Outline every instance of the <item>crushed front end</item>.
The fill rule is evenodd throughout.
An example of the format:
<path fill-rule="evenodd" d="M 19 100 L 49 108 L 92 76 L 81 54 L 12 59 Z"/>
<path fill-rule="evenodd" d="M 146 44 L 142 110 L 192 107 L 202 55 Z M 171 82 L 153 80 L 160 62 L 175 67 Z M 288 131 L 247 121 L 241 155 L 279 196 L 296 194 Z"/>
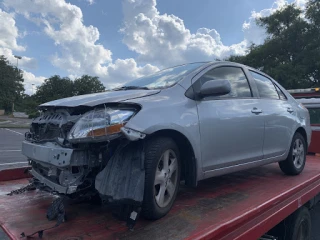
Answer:
<path fill-rule="evenodd" d="M 117 158 L 114 154 L 118 152 L 120 147 L 126 142 L 141 139 L 144 135 L 125 128 L 125 123 L 139 111 L 139 107 L 134 105 L 125 105 L 117 104 L 115 105 L 103 105 L 92 108 L 85 107 L 69 108 L 50 108 L 44 109 L 40 116 L 34 119 L 30 127 L 30 131 L 25 134 L 25 140 L 22 145 L 22 153 L 27 157 L 32 168 L 30 171 L 34 178 L 34 183 L 37 188 L 59 195 L 66 195 L 72 198 L 86 197 L 96 195 L 98 192 L 95 185 L 101 186 L 101 182 L 96 183 L 96 177 L 100 173 L 99 179 L 105 183 L 102 189 L 106 189 L 106 184 L 110 184 L 107 180 L 108 176 L 102 178 L 101 173 L 109 171 L 105 170 L 113 167 L 106 166 L 112 157 Z M 115 173 L 120 176 L 122 173 Z"/>

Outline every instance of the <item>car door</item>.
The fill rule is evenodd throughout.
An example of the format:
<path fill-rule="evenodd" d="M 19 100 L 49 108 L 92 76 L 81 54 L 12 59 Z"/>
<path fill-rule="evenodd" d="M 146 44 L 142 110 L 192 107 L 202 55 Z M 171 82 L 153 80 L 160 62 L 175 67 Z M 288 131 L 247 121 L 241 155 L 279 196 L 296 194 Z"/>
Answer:
<path fill-rule="evenodd" d="M 280 156 L 286 153 L 288 149 L 292 140 L 292 137 L 297 126 L 296 117 L 296 113 L 297 114 L 289 103 L 285 95 L 277 85 L 270 79 L 266 76 L 252 70 L 249 70 L 250 75 L 252 76 L 255 82 L 260 96 L 261 106 L 264 114 L 265 122 L 265 133 L 263 151 L 264 157 L 265 159 Z"/>
<path fill-rule="evenodd" d="M 226 95 L 218 97 L 206 97 L 197 101 L 197 107 L 199 119 L 201 142 L 201 157 L 204 172 L 261 159 L 263 158 L 263 154 L 262 150 L 263 144 L 264 125 L 262 113 L 259 108 L 259 99 L 254 97 L 246 76 L 242 68 L 233 66 L 219 66 L 211 69 L 202 74 L 198 79 L 194 80 L 193 88 L 195 92 L 199 92 L 201 87 L 206 81 L 219 79 L 228 80 L 231 84 L 231 92 Z"/>

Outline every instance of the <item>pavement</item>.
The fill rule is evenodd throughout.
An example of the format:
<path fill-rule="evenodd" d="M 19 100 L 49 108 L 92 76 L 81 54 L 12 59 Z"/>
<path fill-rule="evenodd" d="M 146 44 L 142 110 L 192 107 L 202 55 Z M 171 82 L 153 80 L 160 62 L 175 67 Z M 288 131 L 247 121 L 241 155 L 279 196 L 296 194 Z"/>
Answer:
<path fill-rule="evenodd" d="M 23 118 L 16 118 L 4 115 L 5 116 L 0 116 L 0 128 L 29 128 L 30 124 L 32 120 L 33 119 Z"/>
<path fill-rule="evenodd" d="M 28 131 L 28 129 L 6 128 L 0 128 L 0 170 L 6 169 L 9 168 L 16 168 L 26 166 L 28 165 L 27 160 L 27 158 L 21 154 L 21 144 L 24 139 L 24 133 Z"/>

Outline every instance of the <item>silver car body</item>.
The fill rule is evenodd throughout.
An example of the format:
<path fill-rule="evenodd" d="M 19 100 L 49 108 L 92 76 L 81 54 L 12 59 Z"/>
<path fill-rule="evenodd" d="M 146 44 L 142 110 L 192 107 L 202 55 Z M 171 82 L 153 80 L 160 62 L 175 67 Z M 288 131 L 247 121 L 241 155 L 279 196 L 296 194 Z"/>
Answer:
<path fill-rule="evenodd" d="M 71 108 L 80 106 L 93 107 L 100 104 L 109 103 L 131 103 L 141 105 L 141 110 L 125 124 L 125 128 L 130 129 L 147 136 L 160 131 L 173 131 L 185 137 L 191 145 L 194 156 L 194 167 L 196 171 L 196 181 L 211 177 L 283 160 L 287 158 L 293 136 L 297 130 L 305 134 L 308 145 L 310 144 L 311 134 L 308 111 L 299 104 L 286 90 L 270 77 L 256 70 L 246 66 L 229 62 L 208 62 L 181 79 L 178 83 L 168 88 L 159 90 L 136 90 L 114 91 L 80 96 L 58 100 L 43 104 L 39 107 Z M 233 98 L 200 100 L 188 98 L 188 92 L 201 76 L 210 70 L 223 66 L 228 66 L 241 68 L 245 74 L 251 88 L 252 98 Z M 41 156 L 33 153 L 38 150 L 39 144 L 30 143 L 25 141 L 23 145 L 23 153 L 29 158 L 40 163 L 60 165 L 53 159 L 59 151 L 64 151 L 59 146 L 52 144 L 43 144 L 39 147 L 45 149 Z M 256 83 L 248 70 L 252 70 L 270 79 L 285 95 L 287 99 L 264 99 L 260 97 Z M 70 155 L 66 154 L 64 163 L 73 161 Z M 46 184 L 51 185 L 46 178 Z M 36 177 L 40 178 L 38 173 Z"/>
<path fill-rule="evenodd" d="M 311 110 L 320 111 L 320 98 L 301 98 L 296 100 L 298 101 L 298 102 L 303 104 L 309 111 Z M 318 126 L 318 123 L 314 125 L 311 124 L 311 130 L 314 131 L 320 131 L 320 126 Z M 310 113 L 310 120 L 312 123 L 312 116 Z"/>

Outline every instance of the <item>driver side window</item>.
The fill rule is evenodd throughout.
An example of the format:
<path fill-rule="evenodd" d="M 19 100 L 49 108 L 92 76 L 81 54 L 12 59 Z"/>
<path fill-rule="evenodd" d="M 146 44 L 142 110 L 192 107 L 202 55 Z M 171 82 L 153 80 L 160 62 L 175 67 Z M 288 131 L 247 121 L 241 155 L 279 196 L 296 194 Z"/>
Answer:
<path fill-rule="evenodd" d="M 242 69 L 238 67 L 229 67 L 225 66 L 227 67 L 220 67 L 212 69 L 207 72 L 198 80 L 199 84 L 199 89 L 206 81 L 213 80 L 227 80 L 230 82 L 231 86 L 231 92 L 228 94 L 218 97 L 221 98 L 251 98 L 252 96 L 251 90 L 247 79 Z"/>

